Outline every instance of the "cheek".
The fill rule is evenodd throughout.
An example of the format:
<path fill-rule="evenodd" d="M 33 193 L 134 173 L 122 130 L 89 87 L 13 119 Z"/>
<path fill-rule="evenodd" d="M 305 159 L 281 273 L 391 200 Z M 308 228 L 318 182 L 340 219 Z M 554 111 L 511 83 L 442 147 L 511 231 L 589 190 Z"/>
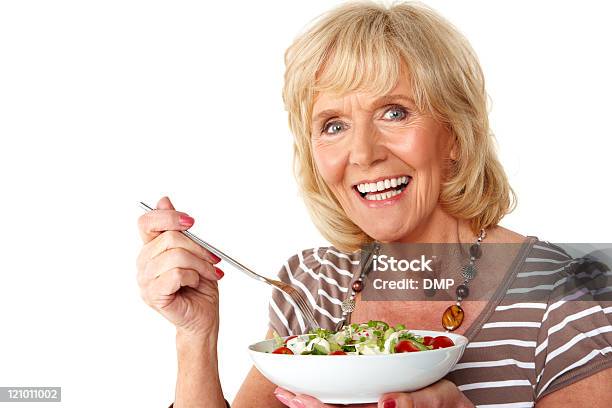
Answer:
<path fill-rule="evenodd" d="M 339 183 L 343 180 L 347 157 L 346 152 L 339 146 L 323 146 L 312 144 L 313 156 L 317 169 L 328 185 Z"/>
<path fill-rule="evenodd" d="M 439 167 L 442 160 L 442 155 L 437 142 L 439 138 L 427 132 L 423 132 L 416 130 L 400 138 L 393 138 L 389 148 L 395 155 L 419 173 L 425 172 Z"/>

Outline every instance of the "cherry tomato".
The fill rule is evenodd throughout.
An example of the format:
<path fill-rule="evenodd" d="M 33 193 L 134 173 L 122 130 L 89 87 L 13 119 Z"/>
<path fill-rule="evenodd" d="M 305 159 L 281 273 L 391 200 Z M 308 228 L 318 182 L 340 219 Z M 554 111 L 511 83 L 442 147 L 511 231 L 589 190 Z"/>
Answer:
<path fill-rule="evenodd" d="M 294 336 L 291 336 L 286 339 L 285 338 L 284 344 L 287 344 L 288 341 L 294 338 L 295 338 L 299 337 L 296 335 L 292 335 Z"/>
<path fill-rule="evenodd" d="M 337 350 L 335 351 L 330 353 L 329 355 L 347 355 L 347 353 L 341 350 Z"/>
<path fill-rule="evenodd" d="M 427 346 L 430 346 L 434 338 L 430 336 L 424 336 L 423 339 L 423 344 Z"/>
<path fill-rule="evenodd" d="M 433 339 L 433 340 L 431 344 L 434 350 L 435 349 L 444 348 L 454 346 L 454 342 L 449 338 L 445 336 L 438 336 Z"/>
<path fill-rule="evenodd" d="M 419 349 L 409 341 L 407 340 L 402 340 L 396 345 L 395 350 L 396 353 L 413 352 L 419 351 Z"/>
<path fill-rule="evenodd" d="M 271 353 L 276 354 L 288 354 L 293 355 L 294 353 L 288 348 L 283 346 L 276 349 Z"/>

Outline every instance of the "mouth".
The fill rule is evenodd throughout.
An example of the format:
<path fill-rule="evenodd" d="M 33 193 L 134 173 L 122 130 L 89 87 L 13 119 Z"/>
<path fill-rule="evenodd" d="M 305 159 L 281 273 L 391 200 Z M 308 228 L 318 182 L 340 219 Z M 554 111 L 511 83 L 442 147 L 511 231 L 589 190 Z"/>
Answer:
<path fill-rule="evenodd" d="M 413 177 L 406 175 L 396 177 L 386 178 L 370 181 L 365 180 L 353 186 L 353 189 L 364 199 L 370 201 L 381 201 L 389 199 L 402 193 L 406 188 L 412 179 Z"/>

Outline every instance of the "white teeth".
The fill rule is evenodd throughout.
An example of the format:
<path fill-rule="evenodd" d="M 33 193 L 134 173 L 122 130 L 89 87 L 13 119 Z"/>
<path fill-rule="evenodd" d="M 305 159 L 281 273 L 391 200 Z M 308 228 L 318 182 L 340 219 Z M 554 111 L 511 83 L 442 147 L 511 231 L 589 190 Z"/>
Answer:
<path fill-rule="evenodd" d="M 365 198 L 366 199 L 371 201 L 375 201 L 388 199 L 397 195 L 401 193 L 399 190 L 393 190 L 384 193 L 370 194 L 366 195 Z"/>
<path fill-rule="evenodd" d="M 401 187 L 409 182 L 409 177 L 405 176 L 400 177 L 387 179 L 379 181 L 375 183 L 362 183 L 357 185 L 357 189 L 360 193 L 364 194 L 371 193 L 375 193 L 392 188 Z M 379 194 L 371 194 L 364 197 L 369 200 L 376 200 L 389 198 L 400 193 L 400 190 L 394 190 Z"/>

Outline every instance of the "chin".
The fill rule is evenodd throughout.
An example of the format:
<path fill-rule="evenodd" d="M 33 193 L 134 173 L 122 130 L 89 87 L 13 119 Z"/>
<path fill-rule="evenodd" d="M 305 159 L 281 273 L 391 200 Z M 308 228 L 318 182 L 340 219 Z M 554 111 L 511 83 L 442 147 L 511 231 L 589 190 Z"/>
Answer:
<path fill-rule="evenodd" d="M 401 238 L 409 234 L 412 229 L 408 228 L 398 228 L 397 224 L 386 222 L 382 222 L 376 225 L 365 225 L 361 226 L 362 230 L 376 241 L 385 242 L 393 242 L 401 240 Z"/>

